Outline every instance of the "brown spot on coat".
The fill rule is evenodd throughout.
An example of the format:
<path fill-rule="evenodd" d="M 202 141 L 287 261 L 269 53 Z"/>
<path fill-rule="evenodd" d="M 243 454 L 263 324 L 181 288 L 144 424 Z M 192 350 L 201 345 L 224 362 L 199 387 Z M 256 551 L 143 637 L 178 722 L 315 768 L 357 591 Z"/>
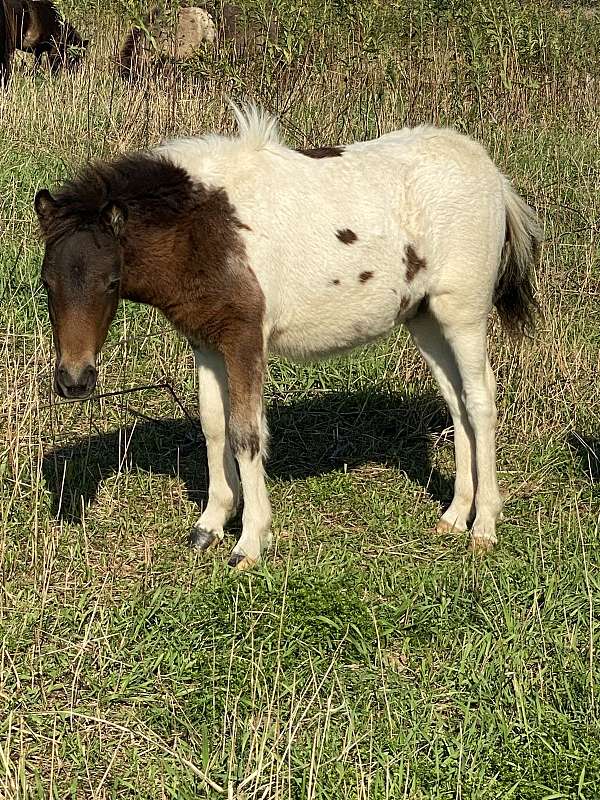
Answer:
<path fill-rule="evenodd" d="M 327 146 L 323 147 L 306 149 L 298 149 L 297 152 L 310 158 L 315 159 L 319 159 L 335 157 L 341 157 L 344 151 L 344 147 L 340 146 Z"/>
<path fill-rule="evenodd" d="M 339 241 L 343 243 L 348 245 L 354 243 L 358 238 L 354 231 L 347 228 L 343 229 L 337 230 L 336 235 Z"/>
<path fill-rule="evenodd" d="M 405 311 L 408 307 L 410 302 L 410 298 L 406 296 L 403 296 L 400 301 L 399 306 L 399 310 L 400 312 Z"/>
<path fill-rule="evenodd" d="M 340 280 L 336 278 L 332 280 L 332 284 L 337 286 L 338 285 L 340 284 Z"/>
<path fill-rule="evenodd" d="M 364 271 L 360 273 L 359 277 L 359 281 L 363 284 L 367 281 L 372 278 L 374 274 L 373 271 Z"/>
<path fill-rule="evenodd" d="M 427 265 L 425 260 L 419 257 L 411 244 L 406 247 L 405 257 L 406 269 L 406 279 L 409 283 L 413 280 L 418 272 L 425 269 Z"/>

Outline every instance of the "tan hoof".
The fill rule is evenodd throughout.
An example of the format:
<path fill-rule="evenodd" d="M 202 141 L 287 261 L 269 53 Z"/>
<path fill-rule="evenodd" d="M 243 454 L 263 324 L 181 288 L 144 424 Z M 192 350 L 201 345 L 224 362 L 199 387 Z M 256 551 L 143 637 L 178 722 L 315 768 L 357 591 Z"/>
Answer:
<path fill-rule="evenodd" d="M 495 537 L 471 536 L 468 549 L 472 553 L 478 555 L 484 555 L 492 550 L 497 541 Z"/>
<path fill-rule="evenodd" d="M 435 527 L 435 532 L 439 534 L 464 532 L 465 528 L 461 528 L 461 527 L 455 524 L 450 523 L 444 519 L 440 519 Z"/>

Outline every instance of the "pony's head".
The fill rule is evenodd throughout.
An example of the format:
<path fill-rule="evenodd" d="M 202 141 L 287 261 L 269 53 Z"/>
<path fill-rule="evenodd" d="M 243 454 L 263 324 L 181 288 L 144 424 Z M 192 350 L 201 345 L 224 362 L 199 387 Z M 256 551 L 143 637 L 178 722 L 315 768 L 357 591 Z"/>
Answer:
<path fill-rule="evenodd" d="M 127 217 L 127 209 L 119 203 L 108 201 L 93 215 L 81 215 L 81 209 L 71 208 L 68 199 L 55 199 L 47 189 L 41 189 L 35 197 L 35 208 L 45 242 L 45 251 L 40 278 L 46 291 L 56 353 L 54 388 L 59 395 L 66 398 L 84 398 L 89 396 L 95 388 L 97 377 L 96 361 L 118 306 L 123 265 L 123 250 L 121 238 Z"/>

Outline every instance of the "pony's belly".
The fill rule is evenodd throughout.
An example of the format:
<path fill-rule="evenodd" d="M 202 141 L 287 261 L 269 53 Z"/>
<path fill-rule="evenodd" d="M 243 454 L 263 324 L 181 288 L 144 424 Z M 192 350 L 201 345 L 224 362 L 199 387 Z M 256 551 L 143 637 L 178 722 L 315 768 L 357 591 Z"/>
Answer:
<path fill-rule="evenodd" d="M 357 348 L 387 334 L 394 328 L 397 321 L 394 314 L 387 313 L 374 320 L 367 317 L 317 324 L 306 321 L 302 323 L 291 322 L 274 328 L 269 338 L 269 352 L 293 360 L 319 360 Z"/>
<path fill-rule="evenodd" d="M 340 267 L 320 280 L 326 288 L 310 287 L 300 283 L 289 287 L 273 302 L 268 348 L 270 352 L 295 360 L 316 360 L 351 350 L 388 334 L 396 327 L 414 314 L 424 294 L 424 288 L 419 280 L 412 281 L 409 286 L 395 264 L 387 268 L 383 265 L 371 271 L 360 268 L 346 270 L 346 274 L 354 272 L 351 279 L 337 277 L 344 274 Z"/>

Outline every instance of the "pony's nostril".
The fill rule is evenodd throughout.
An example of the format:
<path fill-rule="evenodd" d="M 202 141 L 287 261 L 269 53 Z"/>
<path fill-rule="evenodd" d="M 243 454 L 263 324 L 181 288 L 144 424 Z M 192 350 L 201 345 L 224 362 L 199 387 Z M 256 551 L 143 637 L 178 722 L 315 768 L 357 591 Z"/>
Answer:
<path fill-rule="evenodd" d="M 96 383 L 97 377 L 97 371 L 94 366 L 88 365 L 84 370 L 81 375 L 80 380 L 81 385 L 85 387 L 86 390 L 91 391 L 94 387 Z"/>
<path fill-rule="evenodd" d="M 59 382 L 62 387 L 67 389 L 72 387 L 75 383 L 72 379 L 67 369 L 61 366 L 57 371 L 57 377 Z"/>

